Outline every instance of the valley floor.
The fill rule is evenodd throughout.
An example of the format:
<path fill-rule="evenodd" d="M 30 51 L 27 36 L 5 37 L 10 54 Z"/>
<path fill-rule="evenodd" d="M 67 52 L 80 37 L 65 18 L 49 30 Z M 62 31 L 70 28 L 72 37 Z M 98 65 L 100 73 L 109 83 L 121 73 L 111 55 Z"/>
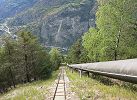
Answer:
<path fill-rule="evenodd" d="M 18 85 L 17 88 L 16 88 L 13 90 L 12 90 L 5 94 L 1 95 L 0 96 L 0 100 L 44 100 L 46 96 L 47 93 L 48 95 L 48 89 L 47 89 L 50 85 L 54 83 L 55 79 L 57 78 L 58 72 L 58 71 L 54 72 L 53 72 L 52 76 L 48 79 L 47 80 L 39 81 L 35 82 L 22 85 Z"/>
<path fill-rule="evenodd" d="M 75 91 L 78 96 L 79 96 L 81 100 L 137 100 L 137 89 L 136 91 L 132 84 L 126 86 L 124 85 L 113 84 L 111 85 L 107 85 L 102 82 L 99 81 L 101 80 L 94 79 L 90 77 L 84 76 L 83 74 L 82 78 L 80 78 L 79 73 L 74 71 L 73 72 L 72 74 L 71 70 L 67 70 L 67 75 L 69 78 L 71 82 L 71 88 L 73 91 L 74 93 Z"/>

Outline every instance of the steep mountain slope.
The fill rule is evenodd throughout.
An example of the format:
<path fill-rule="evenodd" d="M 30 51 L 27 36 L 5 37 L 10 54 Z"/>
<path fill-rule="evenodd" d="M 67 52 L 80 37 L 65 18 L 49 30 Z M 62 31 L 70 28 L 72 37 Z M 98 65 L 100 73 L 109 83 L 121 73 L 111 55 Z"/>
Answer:
<path fill-rule="evenodd" d="M 36 3 L 36 0 L 0 0 L 0 19 L 2 19 L 13 16 L 21 12 L 21 11 L 25 11 L 24 10 L 29 8 L 33 6 L 34 3 Z"/>
<path fill-rule="evenodd" d="M 31 0 L 31 2 L 26 0 L 8 0 L 9 1 L 16 2 L 17 5 L 16 8 L 15 8 L 12 6 L 11 8 L 18 10 L 16 11 L 17 13 L 15 15 L 14 11 L 15 13 L 14 9 L 13 12 L 11 13 L 4 13 L 4 15 L 8 14 L 10 17 L 11 18 L 6 19 L 7 23 L 7 24 L 10 28 L 10 30 L 14 32 L 20 29 L 24 28 L 30 30 L 35 34 L 39 36 L 41 42 L 45 44 L 46 45 L 50 45 L 63 47 L 67 47 L 69 46 L 78 38 L 85 32 L 87 31 L 90 26 L 95 26 L 95 21 L 94 23 L 95 17 L 95 13 L 97 5 L 96 0 Z M 19 7 L 20 4 L 24 4 L 20 6 Z M 1 12 L 0 15 L 2 15 Z"/>

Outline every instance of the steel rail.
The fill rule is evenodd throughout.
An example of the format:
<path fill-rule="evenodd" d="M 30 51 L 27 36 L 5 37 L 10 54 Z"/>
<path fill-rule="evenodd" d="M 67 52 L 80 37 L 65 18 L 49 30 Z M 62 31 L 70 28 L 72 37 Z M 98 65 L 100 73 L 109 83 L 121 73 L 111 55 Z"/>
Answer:
<path fill-rule="evenodd" d="M 65 100 L 66 100 L 66 87 L 64 74 L 64 67 L 63 70 L 63 75 L 64 87 L 64 92 Z"/>
<path fill-rule="evenodd" d="M 60 75 L 59 73 L 57 85 L 54 93 L 53 100 L 55 100 L 55 99 L 57 95 L 56 96 L 58 88 L 58 87 L 60 83 L 61 77 L 62 77 L 63 82 L 64 94 L 64 99 L 66 100 L 66 90 L 65 83 L 64 70 L 65 69 L 61 68 Z"/>
<path fill-rule="evenodd" d="M 61 71 L 60 74 L 58 76 L 58 80 L 56 88 L 54 93 L 53 100 L 55 100 L 56 95 L 59 83 L 61 75 Z"/>

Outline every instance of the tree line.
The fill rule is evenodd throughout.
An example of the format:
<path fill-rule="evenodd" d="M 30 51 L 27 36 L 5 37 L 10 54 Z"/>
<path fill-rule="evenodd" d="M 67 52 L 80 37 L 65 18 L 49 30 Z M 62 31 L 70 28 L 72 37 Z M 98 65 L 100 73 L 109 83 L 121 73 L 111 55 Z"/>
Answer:
<path fill-rule="evenodd" d="M 10 36 L 3 36 L 2 39 L 3 45 L 0 49 L 0 91 L 1 93 L 6 91 L 9 87 L 10 88 L 16 87 L 16 84 L 21 84 L 47 78 L 51 75 L 52 71 L 56 70 L 59 68 L 61 61 L 61 55 L 58 49 L 53 48 L 50 52 L 51 53 L 48 53 L 45 47 L 39 44 L 38 39 L 36 36 L 32 35 L 32 33 L 24 31 L 22 31 L 17 33 L 17 37 L 16 39 Z"/>
<path fill-rule="evenodd" d="M 85 50 L 85 57 L 87 54 L 88 60 L 83 61 L 85 62 L 90 62 L 107 61 L 112 60 L 127 59 L 136 58 L 137 56 L 137 1 L 135 0 L 98 0 L 98 4 L 99 6 L 96 13 L 96 27 L 93 27 L 88 30 L 88 32 L 86 32 L 82 38 L 82 39 L 81 43 L 79 43 Z M 77 44 L 79 40 L 70 48 L 70 50 L 68 53 L 68 61 L 70 61 L 72 63 L 77 63 L 81 62 L 82 63 L 80 55 L 82 54 L 81 50 L 81 48 L 79 53 L 78 49 L 79 51 L 79 47 L 75 44 Z M 72 58 L 69 58 L 69 56 L 71 57 L 72 55 Z M 76 59 L 76 62 L 72 62 L 75 61 Z"/>

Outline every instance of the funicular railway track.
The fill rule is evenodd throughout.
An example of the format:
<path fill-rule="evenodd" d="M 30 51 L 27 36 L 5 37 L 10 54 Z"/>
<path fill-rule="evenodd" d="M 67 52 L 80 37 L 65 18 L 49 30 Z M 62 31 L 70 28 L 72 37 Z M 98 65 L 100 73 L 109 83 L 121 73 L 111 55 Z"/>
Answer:
<path fill-rule="evenodd" d="M 65 82 L 64 71 L 65 73 L 63 66 L 62 68 L 61 66 L 60 71 L 57 82 L 56 81 L 56 86 L 53 98 L 53 100 L 66 100 L 66 86 Z"/>

